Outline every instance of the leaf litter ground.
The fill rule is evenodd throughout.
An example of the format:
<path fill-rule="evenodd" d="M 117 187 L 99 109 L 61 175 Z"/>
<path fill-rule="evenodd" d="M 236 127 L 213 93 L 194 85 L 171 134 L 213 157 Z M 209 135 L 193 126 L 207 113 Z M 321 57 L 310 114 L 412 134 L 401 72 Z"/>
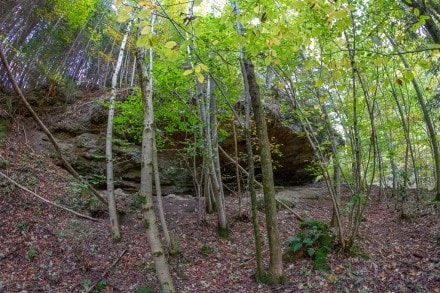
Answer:
<path fill-rule="evenodd" d="M 44 203 L 5 181 L 0 179 L 0 292 L 85 292 L 89 286 L 103 279 L 96 288 L 108 292 L 134 292 L 138 287 L 158 289 L 154 268 L 140 214 L 136 207 L 136 198 L 132 195 L 118 196 L 118 205 L 124 212 L 121 216 L 122 243 L 112 244 L 106 213 L 95 206 L 89 206 L 90 199 L 66 171 L 53 164 L 51 160 L 34 149 L 27 139 L 32 136 L 28 128 L 28 134 L 16 120 L 10 135 L 3 142 L 0 151 L 0 169 L 16 181 L 48 199 L 85 213 L 100 217 L 98 222 L 81 219 Z M 286 283 L 281 285 L 257 284 L 253 278 L 255 267 L 253 232 L 251 221 L 233 220 L 237 215 L 238 198 L 227 196 L 228 215 L 231 220 L 231 232 L 228 238 L 220 238 L 216 231 L 216 215 L 208 215 L 202 220 L 197 199 L 190 196 L 168 196 L 163 198 L 167 220 L 174 239 L 182 253 L 168 257 L 178 292 L 440 292 L 440 230 L 439 211 L 432 205 L 425 205 L 418 209 L 410 219 L 402 219 L 389 203 L 375 201 L 374 197 L 367 206 L 358 241 L 358 253 L 350 257 L 334 251 L 328 257 L 330 272 L 314 271 L 311 259 L 301 259 L 291 263 L 285 263 Z M 296 200 L 295 210 L 307 218 L 315 218 L 329 221 L 331 214 L 331 203 L 324 188 L 318 185 L 304 187 L 284 188 L 278 194 Z M 278 212 L 283 241 L 298 232 L 299 222 L 286 209 Z M 268 246 L 264 236 L 264 214 L 260 212 L 260 221 L 264 242 L 264 259 L 268 259 Z M 116 265 L 103 277 L 105 273 L 126 249 L 127 251 Z"/>

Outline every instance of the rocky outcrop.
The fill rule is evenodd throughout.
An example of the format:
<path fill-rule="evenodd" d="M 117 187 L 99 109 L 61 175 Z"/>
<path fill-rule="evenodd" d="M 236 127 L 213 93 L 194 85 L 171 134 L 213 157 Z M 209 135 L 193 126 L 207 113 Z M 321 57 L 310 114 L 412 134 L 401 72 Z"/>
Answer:
<path fill-rule="evenodd" d="M 314 181 L 314 176 L 307 170 L 314 158 L 313 151 L 306 137 L 300 135 L 300 126 L 295 124 L 286 125 L 282 123 L 271 114 L 271 112 L 267 112 L 267 122 L 268 134 L 272 147 L 272 153 L 274 180 L 276 185 L 283 186 L 287 186 L 302 185 Z M 228 176 L 235 177 L 235 165 L 223 155 L 222 157 L 222 164 L 225 177 L 227 182 L 233 183 L 234 177 L 228 180 Z M 248 166 L 244 155 L 246 152 L 246 143 L 241 131 L 238 131 L 238 139 L 239 162 L 244 167 Z M 232 136 L 220 143 L 229 155 L 234 156 L 234 141 Z M 254 148 L 256 178 L 260 180 L 261 172 L 260 168 L 258 150 Z"/>
<path fill-rule="evenodd" d="M 85 176 L 98 187 L 105 188 L 105 132 L 107 116 L 107 109 L 102 102 L 106 96 L 100 98 L 92 97 L 88 99 L 81 99 L 70 105 L 62 105 L 42 113 L 43 119 L 57 140 L 66 158 L 79 173 Z M 283 125 L 272 111 L 268 111 L 268 132 L 273 148 L 274 179 L 276 185 L 299 185 L 313 181 L 313 176 L 305 169 L 313 159 L 313 152 L 306 138 L 299 135 L 300 128 L 297 124 Z M 175 143 L 173 149 L 169 147 L 159 151 L 159 167 L 161 175 L 161 186 L 164 194 L 194 194 L 193 180 L 188 166 L 189 159 L 184 156 L 183 144 Z M 114 142 L 114 156 L 115 186 L 128 191 L 138 191 L 140 183 L 140 163 L 141 159 L 140 146 L 129 144 L 116 138 Z M 224 182 L 228 184 L 235 184 L 235 165 L 222 156 L 222 166 L 225 178 Z M 246 168 L 245 151 L 245 140 L 238 129 L 238 143 L 240 155 L 240 164 Z M 51 151 L 52 147 L 43 134 L 41 133 L 36 135 L 35 143 L 42 149 Z M 234 152 L 234 142 L 232 135 L 220 143 L 227 153 L 233 156 Z M 255 149 L 255 157 L 257 180 L 259 175 L 258 153 Z M 177 142 L 184 139 L 177 134 L 172 138 Z"/>
<path fill-rule="evenodd" d="M 43 115 L 45 122 L 55 137 L 65 157 L 78 172 L 99 188 L 105 188 L 105 175 L 106 171 L 105 154 L 105 134 L 107 118 L 107 108 L 101 103 L 105 97 L 71 104 L 61 111 L 52 111 Z M 114 146 L 114 158 L 115 186 L 128 191 L 138 191 L 140 184 L 141 154 L 140 146 L 129 144 L 115 137 Z M 193 193 L 193 182 L 185 162 L 176 149 L 163 149 L 158 152 L 159 160 L 159 168 L 161 176 L 162 193 L 187 194 Z M 43 133 L 36 133 L 33 138 L 37 148 L 44 150 L 51 150 L 52 146 Z"/>

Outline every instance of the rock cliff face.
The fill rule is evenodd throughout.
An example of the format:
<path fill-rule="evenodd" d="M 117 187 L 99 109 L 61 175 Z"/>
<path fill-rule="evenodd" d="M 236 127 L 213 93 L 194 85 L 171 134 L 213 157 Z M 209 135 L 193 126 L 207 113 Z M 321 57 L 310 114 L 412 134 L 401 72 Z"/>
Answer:
<path fill-rule="evenodd" d="M 105 96 L 98 99 L 94 98 L 87 101 L 77 102 L 58 111 L 44 114 L 44 120 L 57 140 L 66 158 L 81 175 L 88 177 L 90 182 L 97 184 L 100 188 L 105 188 L 105 174 L 106 170 L 105 155 L 105 147 L 107 115 L 107 108 L 101 104 Z M 130 191 L 138 191 L 140 184 L 141 152 L 140 146 L 130 144 L 115 137 L 113 146 L 114 158 L 115 187 Z M 181 194 L 188 194 L 193 192 L 193 185 L 192 178 L 183 159 L 177 150 L 164 149 L 159 151 L 159 167 L 161 175 L 162 194 L 174 193 Z M 51 144 L 41 132 L 35 142 L 43 149 L 52 149 Z"/>
<path fill-rule="evenodd" d="M 272 154 L 274 178 L 275 184 L 281 186 L 291 186 L 302 185 L 312 182 L 314 178 L 307 169 L 314 158 L 313 151 L 306 137 L 299 134 L 301 129 L 299 125 L 284 125 L 275 118 L 270 112 L 266 112 L 268 134 L 272 147 Z M 229 160 L 222 156 L 222 163 L 225 177 L 231 176 L 235 176 L 235 165 Z M 229 155 L 233 156 L 234 152 L 234 142 L 232 137 L 230 137 L 220 144 Z M 245 154 L 246 150 L 246 144 L 243 136 L 238 130 L 238 150 L 240 154 Z M 254 151 L 256 174 L 256 178 L 261 181 L 261 176 L 258 150 L 254 147 Z M 240 166 L 246 167 L 246 160 L 243 155 L 239 155 Z M 236 180 L 232 178 L 231 182 Z"/>
<path fill-rule="evenodd" d="M 69 105 L 51 106 L 51 110 L 39 111 L 44 121 L 58 141 L 63 152 L 68 160 L 77 171 L 100 187 L 105 188 L 105 133 L 107 118 L 107 108 L 102 105 L 105 95 L 100 98 L 93 97 L 79 100 Z M 284 126 L 269 114 L 268 119 L 268 128 L 269 136 L 274 147 L 273 157 L 274 165 L 274 176 L 276 185 L 300 185 L 312 181 L 313 177 L 305 170 L 313 158 L 313 152 L 306 138 L 298 135 L 300 129 L 295 129 L 296 125 Z M 184 150 L 177 147 L 173 149 L 166 148 L 159 151 L 159 167 L 161 174 L 161 183 L 163 194 L 194 194 L 193 180 L 188 165 L 192 164 L 192 159 L 185 159 L 183 155 Z M 140 163 L 141 157 L 140 146 L 132 145 L 116 138 L 114 142 L 114 164 L 116 187 L 131 191 L 137 191 L 140 183 Z M 222 166 L 226 183 L 235 184 L 235 165 L 223 156 L 221 156 Z M 50 153 L 52 147 L 43 133 L 36 131 L 33 139 L 35 146 Z M 232 135 L 220 144 L 232 157 L 234 153 L 234 143 Z M 241 154 L 240 164 L 246 168 L 244 156 L 245 152 L 245 141 L 239 134 L 238 143 Z M 258 156 L 256 156 L 257 180 L 259 175 L 258 162 Z M 255 155 L 259 154 L 256 150 Z"/>

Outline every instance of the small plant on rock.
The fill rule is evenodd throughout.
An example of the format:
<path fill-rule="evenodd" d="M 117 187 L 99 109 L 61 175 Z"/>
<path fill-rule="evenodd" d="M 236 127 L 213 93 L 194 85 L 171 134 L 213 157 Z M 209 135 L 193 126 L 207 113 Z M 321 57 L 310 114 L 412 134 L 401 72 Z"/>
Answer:
<path fill-rule="evenodd" d="M 287 251 L 284 256 L 287 261 L 290 261 L 298 259 L 302 257 L 310 257 L 314 259 L 314 269 L 328 270 L 329 268 L 326 262 L 326 257 L 332 246 L 332 236 L 327 226 L 323 221 L 312 219 L 313 220 L 308 220 L 300 224 L 300 230 L 297 235 L 291 237 L 286 241 Z"/>

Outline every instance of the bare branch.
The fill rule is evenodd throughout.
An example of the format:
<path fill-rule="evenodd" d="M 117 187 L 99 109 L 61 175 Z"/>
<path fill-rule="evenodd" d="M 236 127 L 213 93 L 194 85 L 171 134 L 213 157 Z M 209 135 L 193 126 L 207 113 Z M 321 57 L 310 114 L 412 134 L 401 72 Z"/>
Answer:
<path fill-rule="evenodd" d="M 94 221 L 98 221 L 98 219 L 79 213 L 68 208 L 53 202 L 44 198 L 32 191 L 21 185 L 5 174 L 1 172 L 0 171 L 0 175 L 16 186 L 25 191 L 31 194 L 50 205 L 54 206 L 74 214 L 75 215 L 84 218 Z"/>

